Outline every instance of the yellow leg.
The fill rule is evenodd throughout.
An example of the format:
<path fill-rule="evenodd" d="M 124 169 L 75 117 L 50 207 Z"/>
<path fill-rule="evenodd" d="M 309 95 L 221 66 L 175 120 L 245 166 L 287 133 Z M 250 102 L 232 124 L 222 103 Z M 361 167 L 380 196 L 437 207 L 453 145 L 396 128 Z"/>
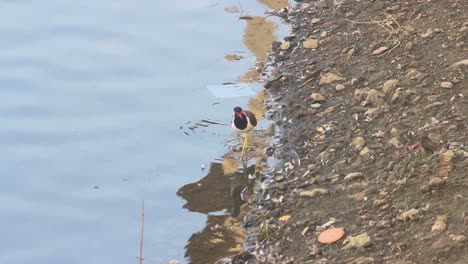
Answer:
<path fill-rule="evenodd" d="M 242 160 L 243 158 L 246 153 L 248 146 L 248 133 L 246 133 L 245 136 L 243 145 L 241 154 L 240 159 Z"/>

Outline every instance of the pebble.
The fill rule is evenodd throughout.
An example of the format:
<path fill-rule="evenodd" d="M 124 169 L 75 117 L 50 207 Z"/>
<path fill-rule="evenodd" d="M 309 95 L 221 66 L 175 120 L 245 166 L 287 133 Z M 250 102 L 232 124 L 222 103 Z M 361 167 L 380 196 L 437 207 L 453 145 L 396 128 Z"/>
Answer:
<path fill-rule="evenodd" d="M 314 102 L 318 103 L 316 102 L 321 102 L 325 101 L 325 97 L 318 93 L 313 93 L 311 94 L 311 98 Z"/>
<path fill-rule="evenodd" d="M 346 239 L 348 242 L 349 240 L 349 244 L 344 247 L 344 249 L 354 248 L 361 249 L 361 250 L 366 247 L 367 247 L 371 244 L 371 240 L 367 232 L 365 232 L 355 236 L 351 236 Z"/>
<path fill-rule="evenodd" d="M 347 174 L 344 178 L 345 181 L 351 181 L 356 179 L 363 178 L 364 176 L 364 174 L 360 172 L 355 172 Z"/>
<path fill-rule="evenodd" d="M 398 80 L 394 79 L 390 79 L 392 80 L 387 80 L 383 85 L 383 92 L 387 94 L 392 92 L 396 87 L 398 83 Z"/>
<path fill-rule="evenodd" d="M 351 143 L 351 146 L 353 146 L 355 150 L 360 151 L 363 149 L 366 143 L 366 142 L 363 137 L 357 137 L 353 139 Z"/>
<path fill-rule="evenodd" d="M 301 197 L 313 197 L 325 195 L 329 193 L 330 192 L 326 189 L 322 188 L 316 188 L 314 189 L 300 192 L 299 195 Z"/>
<path fill-rule="evenodd" d="M 337 84 L 335 88 L 337 92 L 338 91 L 339 92 L 344 90 L 345 88 L 346 87 L 342 84 Z"/>
<path fill-rule="evenodd" d="M 401 221 L 409 221 L 415 219 L 417 215 L 418 215 L 420 211 L 418 209 L 412 208 L 414 209 L 411 209 L 402 213 L 398 214 L 396 218 Z"/>
<path fill-rule="evenodd" d="M 406 77 L 407 77 L 411 79 L 412 80 L 414 80 L 420 78 L 422 75 L 423 74 L 419 71 L 415 69 L 411 69 L 407 72 Z"/>
<path fill-rule="evenodd" d="M 392 138 L 387 142 L 391 145 L 397 148 L 401 148 L 402 146 L 401 142 L 397 139 L 399 138 L 394 137 Z"/>
<path fill-rule="evenodd" d="M 451 70 L 456 70 L 460 68 L 464 67 L 468 68 L 468 67 L 465 66 L 468 66 L 468 59 L 463 59 L 465 60 L 462 60 L 453 64 L 452 64 L 451 68 L 453 69 Z"/>
<path fill-rule="evenodd" d="M 440 85 L 440 87 L 447 89 L 450 89 L 454 87 L 452 86 L 454 86 L 452 82 L 441 82 Z"/>
<path fill-rule="evenodd" d="M 388 51 L 389 48 L 385 46 L 383 46 L 373 51 L 373 55 L 378 55 L 382 54 L 387 51 Z"/>
<path fill-rule="evenodd" d="M 431 229 L 431 233 L 434 235 L 437 235 L 441 233 L 446 230 L 447 215 L 439 215 L 436 220 L 434 224 Z"/>
<path fill-rule="evenodd" d="M 432 178 L 431 178 L 428 185 L 429 189 L 434 190 L 435 190 L 443 188 L 446 184 L 446 180 L 442 179 L 438 177 L 434 177 Z"/>
<path fill-rule="evenodd" d="M 303 43 L 304 48 L 311 49 L 317 49 L 319 44 L 317 39 L 310 38 L 303 42 Z"/>
<path fill-rule="evenodd" d="M 360 153 L 360 156 L 364 156 L 368 155 L 370 151 L 369 148 L 365 147 L 360 151 L 359 155 Z"/>
<path fill-rule="evenodd" d="M 364 113 L 365 115 L 370 117 L 371 118 L 375 118 L 379 116 L 384 112 L 384 108 L 380 107 L 375 107 L 377 108 L 371 108 L 369 109 Z"/>
<path fill-rule="evenodd" d="M 312 24 L 315 24 L 321 21 L 321 19 L 319 18 L 313 18 L 311 21 Z"/>
<path fill-rule="evenodd" d="M 375 263 L 375 262 L 374 258 L 370 257 L 366 257 L 360 256 L 362 257 L 359 257 L 348 263 L 351 264 L 371 264 Z"/>
<path fill-rule="evenodd" d="M 281 51 L 282 50 L 286 50 L 290 48 L 290 42 L 288 41 L 284 41 L 286 42 L 282 42 L 280 46 Z"/>
<path fill-rule="evenodd" d="M 345 78 L 340 76 L 334 73 L 329 72 L 325 74 L 320 78 L 319 85 L 328 84 L 338 81 L 347 79 Z"/>

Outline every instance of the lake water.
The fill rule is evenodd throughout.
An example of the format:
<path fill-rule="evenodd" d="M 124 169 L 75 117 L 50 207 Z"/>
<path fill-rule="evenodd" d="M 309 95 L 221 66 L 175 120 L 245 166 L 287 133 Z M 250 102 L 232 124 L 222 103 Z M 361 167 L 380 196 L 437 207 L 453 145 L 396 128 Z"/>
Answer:
<path fill-rule="evenodd" d="M 206 87 L 236 81 L 255 65 L 256 57 L 244 46 L 242 38 L 246 22 L 238 19 L 239 13 L 225 12 L 224 8 L 241 5 L 245 14 L 263 15 L 265 8 L 255 1 L 163 1 L 159 0 L 41 1 L 3 1 L 0 5 L 1 31 L 0 54 L 0 117 L 0 145 L 2 149 L 0 156 L 0 212 L 1 216 L 0 263 L 19 264 L 136 263 L 139 250 L 141 217 L 141 201 L 145 200 L 145 216 L 144 263 L 166 263 L 173 258 L 184 262 L 185 247 L 192 234 L 204 228 L 207 216 L 201 213 L 194 213 L 182 208 L 185 203 L 176 193 L 181 186 L 202 179 L 208 172 L 200 169 L 202 164 L 208 165 L 227 152 L 226 142 L 232 137 L 230 127 L 218 125 L 203 126 L 190 130 L 191 125 L 205 119 L 229 124 L 233 106 L 247 104 L 248 97 L 218 99 Z M 245 57 L 240 61 L 230 62 L 223 57 L 228 54 L 237 54 Z"/>

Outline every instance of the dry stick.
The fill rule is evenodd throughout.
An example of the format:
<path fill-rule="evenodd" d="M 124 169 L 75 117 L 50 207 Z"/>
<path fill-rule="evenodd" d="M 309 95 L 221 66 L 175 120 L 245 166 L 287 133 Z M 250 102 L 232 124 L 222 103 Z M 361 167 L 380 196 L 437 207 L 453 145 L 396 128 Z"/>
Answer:
<path fill-rule="evenodd" d="M 144 230 L 144 200 L 142 200 L 142 215 L 141 232 L 140 247 L 139 264 L 142 264 L 143 262 L 143 248 Z"/>

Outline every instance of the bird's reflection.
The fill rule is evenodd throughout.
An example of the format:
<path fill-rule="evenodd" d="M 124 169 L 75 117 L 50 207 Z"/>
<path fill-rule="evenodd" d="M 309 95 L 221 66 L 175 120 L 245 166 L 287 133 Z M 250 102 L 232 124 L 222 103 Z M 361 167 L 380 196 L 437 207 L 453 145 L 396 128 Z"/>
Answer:
<path fill-rule="evenodd" d="M 253 180 L 255 173 L 255 165 L 248 166 L 246 160 L 242 164 L 241 169 L 238 169 L 239 159 L 225 155 L 223 162 L 214 162 L 210 164 L 208 174 L 200 180 L 196 182 L 188 184 L 179 189 L 177 194 L 186 200 L 185 208 L 191 211 L 208 214 L 205 228 L 201 231 L 193 234 L 188 241 L 185 257 L 189 259 L 190 263 L 214 263 L 218 259 L 223 257 L 236 255 L 242 251 L 242 244 L 245 238 L 244 230 L 236 219 L 242 217 L 247 210 L 243 210 L 245 202 L 253 187 Z"/>

